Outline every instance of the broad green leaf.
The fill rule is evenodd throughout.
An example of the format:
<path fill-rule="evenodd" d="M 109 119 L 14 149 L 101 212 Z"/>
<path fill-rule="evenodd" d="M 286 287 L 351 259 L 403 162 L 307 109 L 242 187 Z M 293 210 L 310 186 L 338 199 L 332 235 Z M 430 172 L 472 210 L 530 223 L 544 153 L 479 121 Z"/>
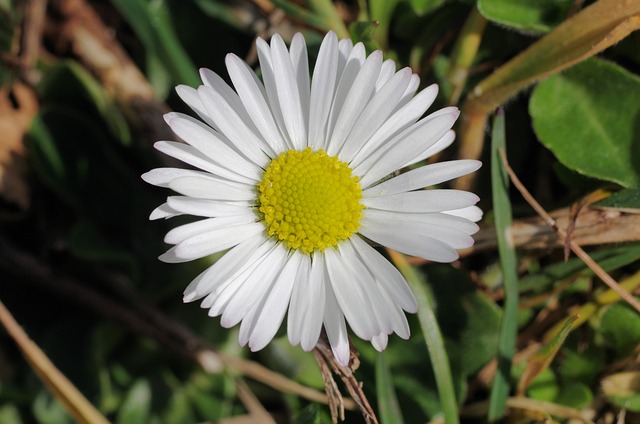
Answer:
<path fill-rule="evenodd" d="M 423 15 L 432 11 L 436 9 L 446 2 L 448 0 L 410 0 L 410 4 L 417 15 Z"/>
<path fill-rule="evenodd" d="M 585 351 L 578 352 L 577 350 L 563 348 L 562 353 L 562 363 L 558 370 L 559 375 L 563 382 L 579 382 L 587 385 L 591 385 L 596 382 L 599 375 L 602 370 L 607 364 L 607 360 L 605 351 L 592 344 L 591 347 Z"/>
<path fill-rule="evenodd" d="M 596 59 L 591 59 L 572 68 L 562 74 L 554 75 L 537 86 L 533 93 L 529 108 L 536 134 L 545 146 L 550 149 L 565 166 L 585 175 L 617 183 L 625 187 L 640 187 L 640 173 L 638 158 L 640 154 L 640 146 L 637 142 L 637 120 L 640 113 L 640 103 L 636 94 L 640 91 L 640 79 L 615 64 Z"/>
<path fill-rule="evenodd" d="M 44 390 L 41 390 L 37 395 L 33 404 L 33 413 L 36 418 L 38 423 L 43 424 L 69 424 L 74 423 L 72 419 L 59 401 L 52 397 L 51 394 Z"/>
<path fill-rule="evenodd" d="M 640 213 L 640 189 L 623 189 L 600 201 L 591 206 L 602 208 L 608 208 L 617 209 L 625 212 Z"/>
<path fill-rule="evenodd" d="M 395 387 L 389 367 L 385 357 L 385 352 L 378 352 L 376 356 L 376 391 L 379 408 L 380 422 L 383 424 L 403 424 L 404 422 L 402 411 L 399 405 L 397 396 L 395 391 Z"/>
<path fill-rule="evenodd" d="M 151 389 L 148 381 L 144 379 L 140 379 L 131 387 L 118 413 L 116 423 L 119 424 L 145 424 L 148 422 L 151 405 Z"/>
<path fill-rule="evenodd" d="M 164 421 L 170 423 L 190 423 L 197 422 L 194 415 L 190 400 L 183 389 L 179 388 L 180 389 L 174 389 L 172 393 L 166 409 L 163 415 Z"/>
<path fill-rule="evenodd" d="M 560 392 L 555 400 L 556 403 L 574 408 L 579 410 L 588 407 L 593 400 L 593 394 L 589 386 L 581 382 L 569 382 L 569 383 L 560 387 Z"/>
<path fill-rule="evenodd" d="M 352 23 L 349 27 L 350 37 L 352 41 L 357 42 L 362 42 L 369 52 L 380 48 L 375 39 L 374 38 L 376 30 L 378 23 L 374 21 L 366 21 L 364 22 L 356 22 Z"/>
<path fill-rule="evenodd" d="M 566 18 L 567 14 L 574 2 L 573 0 L 537 0 L 533 1 L 511 0 L 478 0 L 478 9 L 486 18 L 492 21 L 523 32 L 532 33 L 538 33 L 548 31 Z"/>
<path fill-rule="evenodd" d="M 637 312 L 622 304 L 614 304 L 604 309 L 601 314 L 597 331 L 600 336 L 604 339 L 605 343 L 611 347 L 621 356 L 629 354 L 637 345 L 640 338 L 640 316 Z"/>
<path fill-rule="evenodd" d="M 324 388 L 322 377 L 313 355 L 303 351 L 298 347 L 292 346 L 286 337 L 280 337 L 275 339 L 269 344 L 268 349 L 269 356 L 266 359 L 271 369 L 278 371 L 299 382 L 305 385 L 317 388 Z"/>

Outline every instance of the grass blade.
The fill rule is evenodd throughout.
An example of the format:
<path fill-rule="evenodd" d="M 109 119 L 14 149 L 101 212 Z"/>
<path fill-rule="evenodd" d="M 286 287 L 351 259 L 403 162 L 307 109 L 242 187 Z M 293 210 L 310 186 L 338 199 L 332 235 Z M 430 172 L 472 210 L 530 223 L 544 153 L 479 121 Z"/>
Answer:
<path fill-rule="evenodd" d="M 488 417 L 489 421 L 495 421 L 503 417 L 510 386 L 509 380 L 517 333 L 518 285 L 516 253 L 509 239 L 509 231 L 512 222 L 511 209 L 508 190 L 509 184 L 509 178 L 502 164 L 499 152 L 506 147 L 505 120 L 503 111 L 499 111 L 494 121 L 492 137 L 491 156 L 491 173 L 493 204 L 501 270 L 502 270 L 505 295 L 504 311 L 498 347 L 498 371 L 494 380 L 491 392 Z"/>
<path fill-rule="evenodd" d="M 161 4 L 153 7 L 144 0 L 112 0 L 113 3 L 122 14 L 150 53 L 156 55 L 166 66 L 176 84 L 185 84 L 196 87 L 201 83 L 196 68 L 179 41 L 172 26 L 165 4 Z"/>
<path fill-rule="evenodd" d="M 403 424 L 404 420 L 402 414 L 398 401 L 391 376 L 391 373 L 385 357 L 385 352 L 379 352 L 376 357 L 376 365 L 375 369 L 376 375 L 376 390 L 380 416 L 382 424 Z"/>
<path fill-rule="evenodd" d="M 432 364 L 444 417 L 447 424 L 459 424 L 458 409 L 453 382 L 449 360 L 446 352 L 442 335 L 436 319 L 428 293 L 424 286 L 425 282 L 421 275 L 410 265 L 402 254 L 389 249 L 391 258 L 408 282 L 416 297 L 418 304 L 418 316 Z"/>

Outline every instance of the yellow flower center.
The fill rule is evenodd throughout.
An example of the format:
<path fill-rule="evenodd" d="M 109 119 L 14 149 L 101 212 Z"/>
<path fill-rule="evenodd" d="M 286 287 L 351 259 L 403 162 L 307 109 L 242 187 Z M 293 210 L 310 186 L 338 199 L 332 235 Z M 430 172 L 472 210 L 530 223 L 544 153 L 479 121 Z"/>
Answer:
<path fill-rule="evenodd" d="M 359 228 L 363 206 L 360 202 L 362 191 L 357 176 L 352 176 L 352 171 L 347 164 L 321 150 L 314 152 L 309 147 L 302 151 L 288 150 L 272 160 L 265 172 L 262 181 L 258 184 L 259 194 L 259 209 L 269 235 L 283 242 L 290 248 L 309 253 L 316 249 L 323 250 L 329 247 L 334 247 L 341 241 L 349 238 Z"/>

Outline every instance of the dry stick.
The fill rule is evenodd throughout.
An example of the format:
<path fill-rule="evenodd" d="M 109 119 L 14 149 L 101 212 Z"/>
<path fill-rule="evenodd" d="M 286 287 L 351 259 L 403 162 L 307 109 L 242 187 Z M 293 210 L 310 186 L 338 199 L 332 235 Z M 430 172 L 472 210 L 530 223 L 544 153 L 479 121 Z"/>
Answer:
<path fill-rule="evenodd" d="M 558 227 L 555 220 L 549 215 L 527 190 L 508 163 L 504 150 L 500 148 L 500 153 L 502 161 L 511 181 L 531 207 L 544 219 L 547 224 L 553 228 L 562 239 L 568 242 L 571 249 L 597 276 L 623 299 L 640 313 L 640 303 L 630 293 L 625 290 L 605 271 L 577 244 L 572 240 L 568 238 L 564 230 Z"/>
<path fill-rule="evenodd" d="M 343 397 L 339 390 L 328 365 L 324 357 L 318 348 L 314 348 L 313 353 L 320 369 L 326 394 L 329 401 L 329 407 L 333 424 L 337 424 L 338 420 L 345 421 Z"/>
<path fill-rule="evenodd" d="M 187 328 L 156 311 L 153 315 L 153 320 L 145 319 L 136 308 L 130 308 L 107 298 L 101 294 L 88 288 L 87 284 L 78 283 L 67 277 L 53 275 L 53 270 L 37 261 L 34 257 L 9 246 L 0 239 L 0 270 L 18 270 L 23 278 L 53 291 L 67 299 L 90 309 L 108 318 L 122 322 L 133 331 L 151 338 L 164 345 L 181 355 L 192 359 L 206 371 L 211 373 L 220 372 L 222 364 L 244 375 L 282 392 L 294 394 L 312 401 L 327 404 L 328 400 L 324 394 L 316 390 L 300 384 L 253 361 L 229 355 L 212 349 L 205 340 L 194 334 Z M 357 405 L 350 399 L 344 399 L 344 408 L 355 409 Z"/>
<path fill-rule="evenodd" d="M 367 424 L 378 424 L 379 422 L 367 398 L 362 389 L 362 385 L 358 382 L 353 373 L 359 364 L 357 357 L 352 350 L 349 366 L 345 367 L 339 364 L 336 360 L 330 347 L 325 333 L 323 331 L 315 349 L 320 355 L 331 367 L 334 373 L 338 375 L 344 383 L 353 399 L 358 405 Z"/>

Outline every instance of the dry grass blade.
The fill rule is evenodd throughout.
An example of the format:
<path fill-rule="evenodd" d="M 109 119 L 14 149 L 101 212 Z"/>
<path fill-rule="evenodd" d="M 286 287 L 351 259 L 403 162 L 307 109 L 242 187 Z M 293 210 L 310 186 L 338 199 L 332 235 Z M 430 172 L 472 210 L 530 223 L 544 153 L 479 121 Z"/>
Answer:
<path fill-rule="evenodd" d="M 605 271 L 573 240 L 569 240 L 569 244 L 572 251 L 585 262 L 585 263 L 597 276 L 631 306 L 640 313 L 640 303 L 630 293 L 626 291 Z M 530 206 L 544 219 L 547 224 L 555 230 L 562 240 L 567 240 L 567 235 L 565 231 L 557 226 L 556 222 L 533 197 L 519 179 L 508 163 L 505 153 L 501 150 L 501 158 L 512 182 Z"/>
<path fill-rule="evenodd" d="M 109 423 L 104 417 L 56 367 L 48 358 L 44 352 L 33 342 L 15 320 L 7 308 L 0 301 L 0 321 L 10 335 L 19 347 L 34 371 L 53 394 L 63 405 L 78 423 L 98 424 Z"/>

